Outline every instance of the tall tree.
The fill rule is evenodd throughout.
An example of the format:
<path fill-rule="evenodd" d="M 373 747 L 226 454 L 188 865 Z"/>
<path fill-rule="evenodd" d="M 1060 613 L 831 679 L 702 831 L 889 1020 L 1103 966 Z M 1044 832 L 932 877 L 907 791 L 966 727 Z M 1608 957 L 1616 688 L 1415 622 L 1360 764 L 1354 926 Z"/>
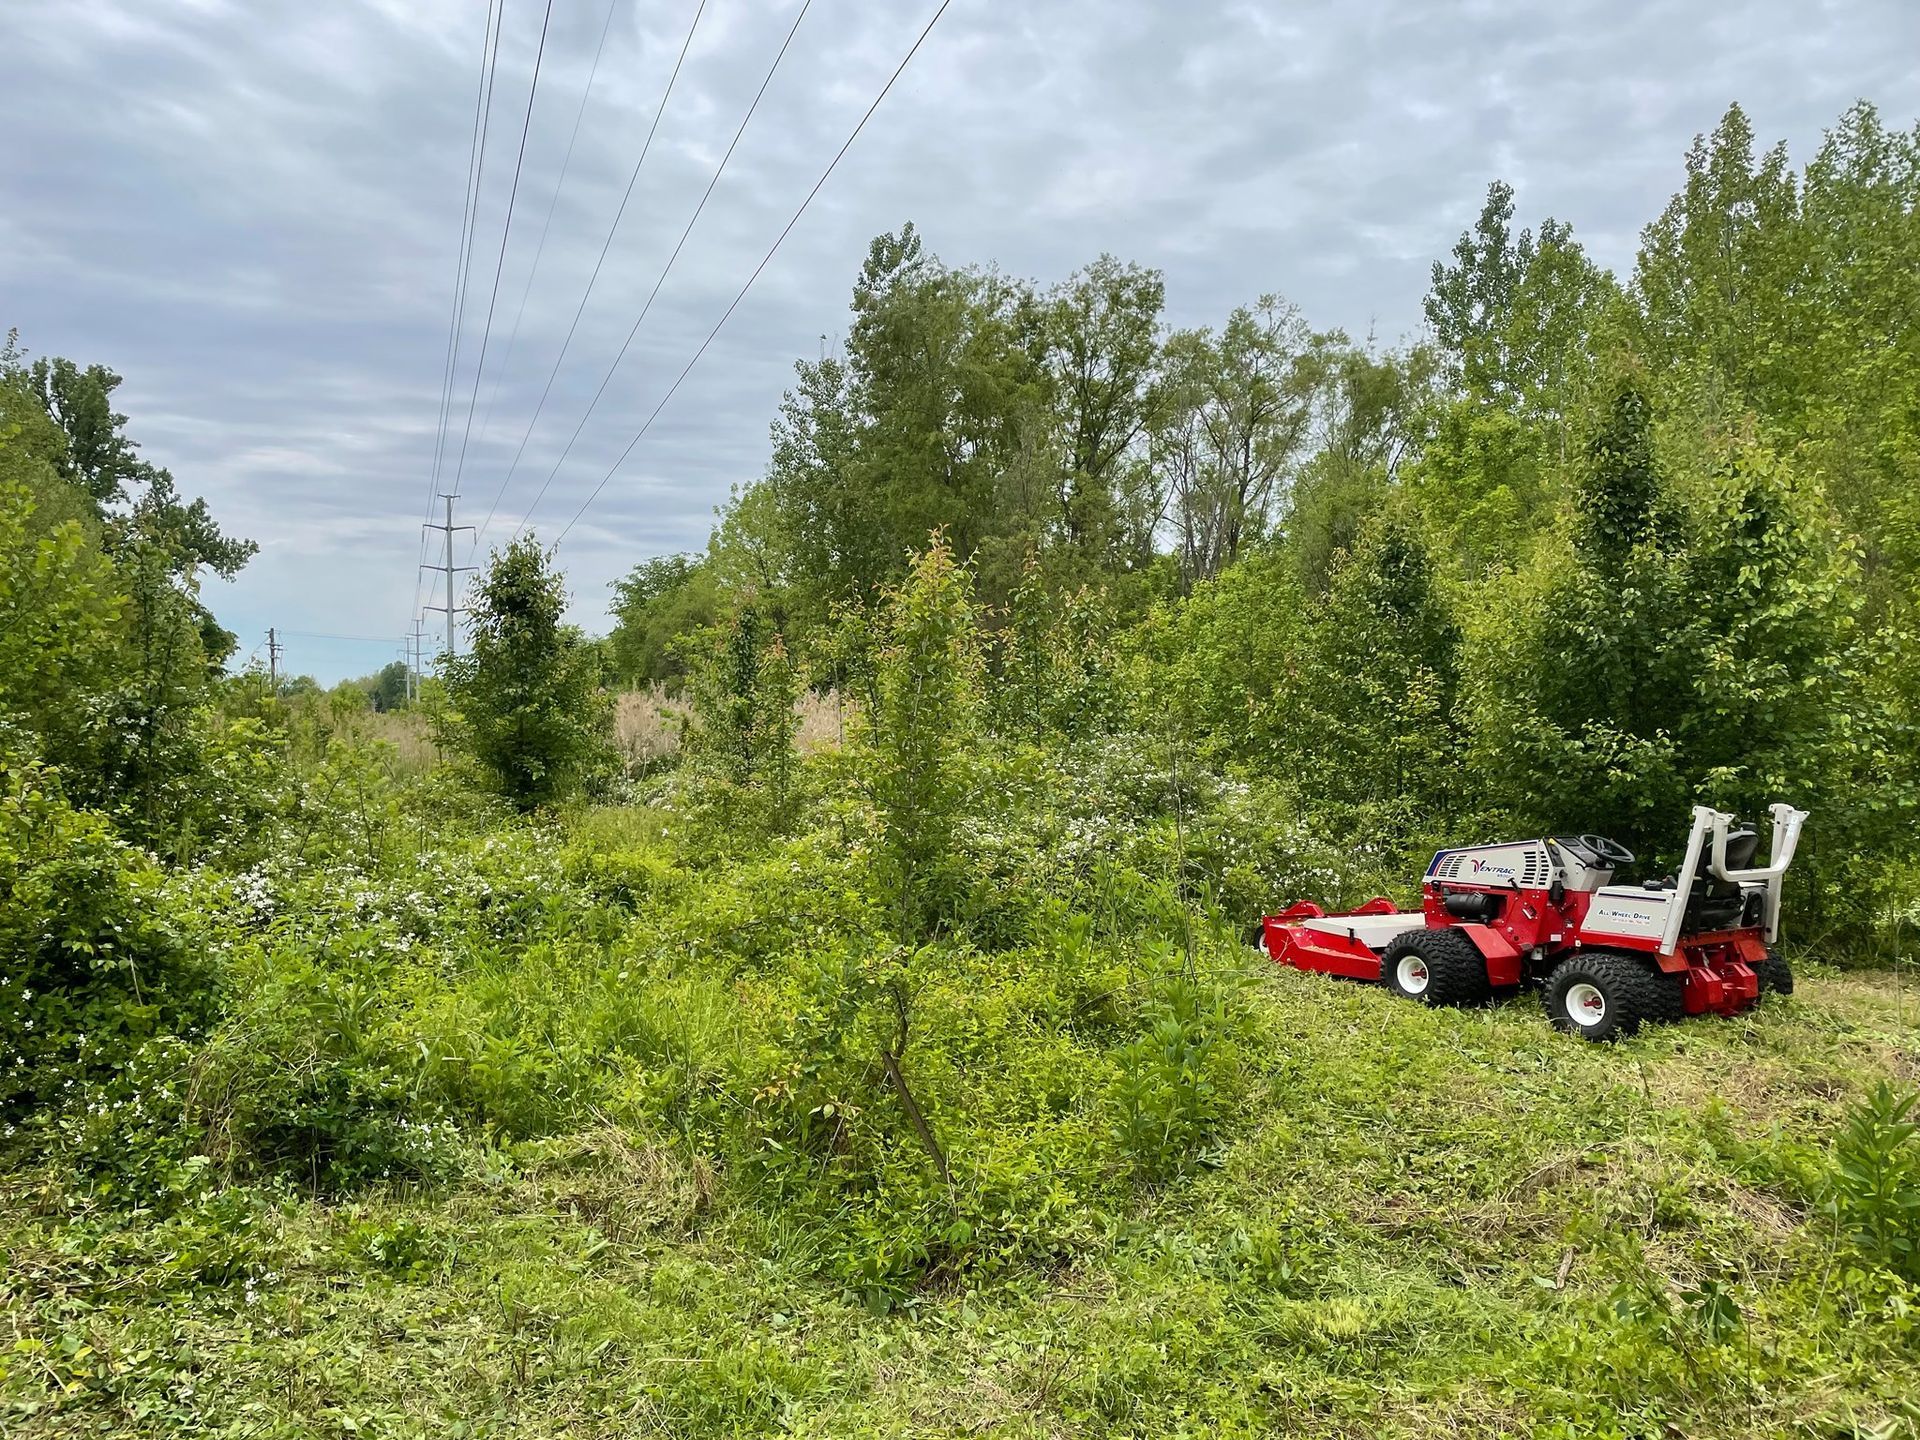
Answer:
<path fill-rule="evenodd" d="M 1513 231 L 1515 204 L 1513 188 L 1498 180 L 1491 185 L 1478 223 L 1454 245 L 1452 263 L 1435 263 L 1424 310 L 1440 352 L 1468 405 L 1503 409 L 1531 423 L 1541 450 L 1564 462 L 1569 456 L 1569 425 L 1578 414 L 1592 381 L 1596 339 L 1621 299 L 1613 276 L 1591 261 L 1567 224 L 1548 217 L 1537 230 Z"/>
<path fill-rule="evenodd" d="M 1139 563 L 1151 541 L 1152 523 L 1141 529 L 1127 488 L 1145 469 L 1128 463 L 1146 433 L 1152 412 L 1165 284 L 1159 272 L 1125 264 L 1105 254 L 1048 296 L 1047 343 L 1062 446 L 1062 461 L 1056 490 L 1058 538 L 1069 548 L 1083 552 L 1100 568 L 1128 560 Z"/>
<path fill-rule="evenodd" d="M 1166 473 L 1182 569 L 1188 583 L 1209 578 L 1237 559 L 1245 543 L 1264 537 L 1308 435 L 1320 367 L 1307 362 L 1313 339 L 1295 307 L 1270 294 L 1252 306 L 1234 310 L 1220 335 L 1194 330 L 1173 336 L 1166 347 L 1168 376 L 1156 449 Z"/>
<path fill-rule="evenodd" d="M 1791 303 L 1799 262 L 1797 186 L 1782 142 L 1755 161 L 1753 128 L 1743 108 L 1731 105 L 1710 138 L 1697 136 L 1687 156 L 1685 185 L 1643 234 L 1634 280 L 1641 307 L 1638 346 L 1655 366 L 1690 365 L 1724 389 L 1716 398 L 1725 415 L 1751 406 L 1768 413 L 1783 404 L 1801 382 L 1795 359 L 1805 353 Z"/>
<path fill-rule="evenodd" d="M 1404 466 L 1421 452 L 1436 381 L 1436 357 L 1430 346 L 1419 345 L 1402 352 L 1379 352 L 1354 345 L 1341 331 L 1317 334 L 1301 362 L 1314 396 L 1308 455 L 1298 468 L 1283 523 L 1285 537 L 1304 587 L 1313 594 L 1324 593 L 1339 553 L 1353 547 L 1365 522 L 1399 483 Z"/>
<path fill-rule="evenodd" d="M 37 545 L 36 570 L 57 557 L 93 576 L 70 597 L 94 620 L 110 612 L 115 619 L 111 644 L 103 648 L 76 631 L 67 637 L 87 650 L 84 682 L 43 710 L 36 741 L 42 755 L 62 767 L 64 788 L 75 801 L 113 814 L 125 833 L 167 854 L 192 841 L 208 767 L 220 746 L 209 704 L 221 662 L 234 650 L 234 636 L 219 626 L 199 597 L 204 569 L 231 578 L 256 549 L 221 533 L 203 501 L 182 502 L 171 474 L 142 460 L 111 400 L 121 378 L 100 366 L 82 367 L 60 358 L 29 361 L 11 333 L 0 351 L 0 472 L 26 487 L 15 493 L 24 539 Z"/>
<path fill-rule="evenodd" d="M 608 639 L 615 673 L 624 683 L 678 685 L 685 673 L 685 662 L 674 642 L 715 620 L 715 580 L 706 559 L 682 555 L 649 558 L 611 585 L 616 595 L 611 610 L 614 624 Z"/>
<path fill-rule="evenodd" d="M 443 679 L 452 709 L 439 720 L 441 735 L 470 754 L 500 793 L 524 810 L 559 802 L 576 793 L 610 757 L 611 703 L 599 683 L 599 657 L 576 628 L 562 623 L 566 600 L 562 579 L 534 537 L 528 534 L 495 553 L 475 590 L 471 615 L 471 652 L 443 661 Z"/>

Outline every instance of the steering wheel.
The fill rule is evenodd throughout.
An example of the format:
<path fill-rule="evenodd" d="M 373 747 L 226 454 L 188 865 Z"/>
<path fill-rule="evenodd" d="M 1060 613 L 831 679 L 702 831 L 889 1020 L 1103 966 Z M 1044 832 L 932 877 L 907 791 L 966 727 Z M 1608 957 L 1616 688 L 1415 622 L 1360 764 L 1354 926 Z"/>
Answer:
<path fill-rule="evenodd" d="M 1577 837 L 1578 843 L 1614 868 L 1633 864 L 1635 860 L 1634 854 L 1609 838 L 1593 834 L 1582 834 Z"/>

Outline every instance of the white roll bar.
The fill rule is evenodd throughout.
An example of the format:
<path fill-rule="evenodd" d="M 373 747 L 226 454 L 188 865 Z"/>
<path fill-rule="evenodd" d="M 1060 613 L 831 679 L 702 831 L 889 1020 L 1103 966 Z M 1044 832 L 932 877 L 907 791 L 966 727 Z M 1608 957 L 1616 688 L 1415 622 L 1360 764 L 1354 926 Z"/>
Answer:
<path fill-rule="evenodd" d="M 1727 867 L 1725 851 L 1728 839 L 1728 828 L 1734 817 L 1723 812 L 1707 811 L 1712 817 L 1712 845 L 1709 872 L 1721 880 L 1735 884 L 1773 881 L 1784 875 L 1790 864 L 1797 845 L 1800 829 L 1808 814 L 1783 803 L 1776 803 L 1770 807 L 1773 824 L 1770 864 L 1765 867 L 1734 870 Z"/>
<path fill-rule="evenodd" d="M 1770 862 L 1765 868 L 1728 869 L 1725 852 L 1729 828 L 1736 817 L 1707 806 L 1695 806 L 1693 823 L 1686 852 L 1673 892 L 1674 897 L 1662 940 L 1662 950 L 1670 954 L 1676 948 L 1696 868 L 1704 865 L 1708 873 L 1729 884 L 1756 883 L 1765 885 L 1763 908 L 1764 929 L 1769 945 L 1777 940 L 1781 905 L 1782 879 L 1793 858 L 1802 825 L 1808 814 L 1782 802 L 1769 807 L 1773 823 Z"/>

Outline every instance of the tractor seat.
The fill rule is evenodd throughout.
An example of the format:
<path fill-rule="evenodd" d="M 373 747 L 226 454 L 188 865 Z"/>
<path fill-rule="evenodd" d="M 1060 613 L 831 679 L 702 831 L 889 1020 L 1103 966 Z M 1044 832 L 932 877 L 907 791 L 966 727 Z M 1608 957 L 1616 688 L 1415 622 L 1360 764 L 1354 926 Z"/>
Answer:
<path fill-rule="evenodd" d="M 1743 827 L 1729 831 L 1725 848 L 1727 868 L 1734 870 L 1743 870 L 1751 868 L 1758 849 L 1760 837 L 1755 829 Z M 1716 885 L 1729 883 L 1716 880 Z"/>

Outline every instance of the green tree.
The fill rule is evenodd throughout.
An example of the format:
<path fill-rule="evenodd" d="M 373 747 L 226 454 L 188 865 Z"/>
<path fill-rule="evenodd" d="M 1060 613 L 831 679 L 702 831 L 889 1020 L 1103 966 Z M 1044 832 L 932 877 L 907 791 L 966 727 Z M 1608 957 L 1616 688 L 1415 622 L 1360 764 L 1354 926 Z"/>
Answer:
<path fill-rule="evenodd" d="M 1137 718 L 1144 729 L 1156 731 L 1171 713 L 1181 734 L 1191 736 L 1203 761 L 1219 767 L 1238 765 L 1269 775 L 1295 775 L 1299 740 L 1305 734 L 1304 697 L 1314 681 L 1307 653 L 1309 598 L 1297 580 L 1294 558 L 1283 545 L 1259 546 L 1216 578 L 1200 583 L 1187 599 L 1155 608 L 1131 643 L 1149 660 L 1148 679 L 1140 697 L 1145 709 Z"/>
<path fill-rule="evenodd" d="M 1181 574 L 1188 585 L 1215 575 L 1238 558 L 1245 545 L 1263 538 L 1286 497 L 1285 489 L 1307 440 L 1317 388 L 1325 368 L 1308 356 L 1314 341 L 1296 307 L 1268 294 L 1250 308 L 1236 308 L 1218 336 L 1205 330 L 1176 333 L 1165 347 L 1166 376 L 1154 442 L 1176 533 Z"/>
<path fill-rule="evenodd" d="M 220 532 L 203 501 L 181 502 L 170 473 L 142 461 L 110 399 L 120 378 L 99 366 L 84 368 L 62 359 L 28 361 L 12 335 L 0 350 L 0 482 L 19 521 L 7 537 L 25 547 L 11 554 L 18 619 L 31 635 L 35 608 L 56 629 L 40 636 L 46 658 L 31 721 L 40 755 L 60 767 L 64 790 L 75 803 L 108 812 L 126 835 L 168 855 L 208 832 L 208 797 L 219 791 L 208 767 L 222 762 L 231 739 L 214 707 L 221 666 L 235 644 L 200 600 L 203 571 L 232 577 L 255 549 Z M 111 633 L 98 629 L 111 613 Z"/>
<path fill-rule="evenodd" d="M 953 270 L 927 255 L 912 225 L 875 240 L 854 291 L 853 320 L 846 342 L 846 381 L 855 421 L 851 456 L 835 477 L 845 496 L 815 509 L 814 532 L 834 541 L 834 601 L 859 600 L 903 577 L 908 559 L 936 529 L 948 535 L 955 554 L 968 557 L 996 543 L 1023 551 L 1052 494 L 1048 374 L 1044 368 L 1045 312 L 1030 286 L 991 271 Z"/>
<path fill-rule="evenodd" d="M 1418 456 L 1425 437 L 1437 373 L 1437 356 L 1430 346 L 1383 353 L 1356 346 L 1340 331 L 1316 335 L 1301 364 L 1315 395 L 1309 455 L 1299 466 L 1281 528 L 1304 589 L 1316 595 L 1325 593 L 1338 553 L 1352 549 L 1366 520 L 1400 484 L 1406 464 Z"/>
<path fill-rule="evenodd" d="M 693 654 L 688 686 L 695 721 L 685 740 L 692 769 L 719 784 L 723 821 L 736 827 L 746 819 L 754 828 L 779 833 L 792 819 L 797 760 L 794 742 L 800 718 L 796 707 L 802 688 L 799 670 L 763 607 L 745 600 L 725 619 L 680 647 Z"/>
<path fill-rule="evenodd" d="M 1799 235 L 1797 186 L 1782 142 L 1755 161 L 1753 126 L 1737 103 L 1729 108 L 1711 137 L 1697 137 L 1686 158 L 1686 184 L 1643 234 L 1634 280 L 1642 311 L 1637 344 L 1656 367 L 1691 366 L 1721 387 L 1720 414 L 1735 414 L 1750 404 L 1765 413 L 1776 412 L 1806 381 L 1798 371 L 1806 352 L 1788 298 L 1803 267 Z"/>
<path fill-rule="evenodd" d="M 1537 234 L 1526 228 L 1513 235 L 1514 191 L 1498 180 L 1491 185 L 1479 220 L 1454 246 L 1452 264 L 1436 262 L 1424 310 L 1440 350 L 1468 397 L 1494 402 L 1543 422 L 1550 431 L 1572 412 L 1591 370 L 1595 335 L 1620 292 L 1612 277 L 1589 259 L 1567 225 L 1548 217 Z"/>
<path fill-rule="evenodd" d="M 374 709 L 381 712 L 395 711 L 404 708 L 408 702 L 411 680 L 411 670 L 406 661 L 396 660 L 386 665 L 362 682 Z"/>
<path fill-rule="evenodd" d="M 1309 776 L 1309 793 L 1355 818 L 1369 816 L 1366 827 L 1390 842 L 1412 835 L 1417 850 L 1469 804 L 1460 793 L 1453 763 L 1464 742 L 1455 696 L 1460 662 L 1460 631 L 1417 518 L 1402 507 L 1388 507 L 1366 521 L 1352 550 L 1338 555 L 1326 597 L 1313 609 L 1305 657 L 1312 679 L 1303 696 L 1305 715 L 1291 769 Z"/>
<path fill-rule="evenodd" d="M 613 628 L 608 640 L 614 671 L 620 680 L 631 685 L 659 683 L 677 689 L 687 670 L 675 641 L 715 621 L 716 596 L 713 577 L 706 561 L 684 555 L 654 557 L 634 567 L 627 576 L 614 582 Z"/>
<path fill-rule="evenodd" d="M 1704 802 L 1750 814 L 1782 797 L 1816 810 L 1834 791 L 1832 777 L 1853 727 L 1846 676 L 1853 671 L 1856 563 L 1849 549 L 1833 542 L 1832 517 L 1816 480 L 1796 474 L 1750 431 L 1725 433 L 1684 402 L 1657 418 L 1642 370 L 1625 368 L 1597 416 L 1565 524 L 1513 581 L 1499 585 L 1474 612 L 1476 767 L 1483 785 L 1531 828 L 1601 830 L 1653 855 L 1672 851 L 1689 804 Z"/>
<path fill-rule="evenodd" d="M 443 738 L 471 755 L 501 794 L 525 811 L 556 803 L 575 794 L 610 761 L 611 701 L 600 685 L 598 657 L 577 628 L 562 623 L 566 602 L 562 578 L 551 567 L 550 557 L 529 534 L 495 553 L 474 592 L 471 615 L 472 651 L 443 661 L 443 677 L 451 709 L 439 723 Z"/>
<path fill-rule="evenodd" d="M 878 882 L 899 940 L 913 946 L 931 939 L 955 915 L 961 884 L 954 836 L 970 790 L 972 749 L 978 729 L 981 652 L 969 578 L 941 536 L 916 558 L 905 582 L 889 598 L 885 642 L 876 659 L 875 705 L 860 728 L 858 768 L 879 823 L 875 857 Z"/>
<path fill-rule="evenodd" d="M 1407 473 L 1407 490 L 1427 530 L 1461 579 L 1482 580 L 1525 563 L 1533 537 L 1549 524 L 1563 485 L 1563 469 L 1549 456 L 1538 427 L 1498 404 L 1463 397 L 1441 406 L 1418 461 Z"/>
<path fill-rule="evenodd" d="M 935 955 L 934 941 L 956 917 L 964 890 L 956 828 L 969 807 L 978 726 L 981 655 L 968 575 L 939 535 L 915 558 L 904 583 L 887 598 L 885 642 L 874 661 L 874 704 L 856 730 L 855 772 L 875 813 L 874 877 L 895 941 L 868 969 L 861 990 L 882 1012 L 879 1061 L 907 1119 L 943 1183 L 951 1179 L 948 1160 L 907 1074 L 906 1059 L 919 972 Z"/>
<path fill-rule="evenodd" d="M 1675 733 L 1684 711 L 1688 658 L 1674 642 L 1685 621 L 1681 518 L 1655 445 L 1654 420 L 1642 372 L 1621 368 L 1594 421 L 1560 530 L 1538 546 L 1524 571 L 1509 582 L 1488 585 L 1466 643 L 1478 661 L 1473 671 L 1478 774 L 1487 796 L 1527 829 L 1596 831 L 1616 836 L 1635 849 L 1670 841 L 1689 789 Z"/>
<path fill-rule="evenodd" d="M 20 476 L 19 425 L 0 428 L 0 726 L 22 736 L 37 754 L 70 756 L 80 752 L 90 731 L 87 702 L 107 689 L 113 674 L 123 598 L 112 566 L 91 542 L 84 523 L 74 518 L 44 528 L 33 484 Z"/>
<path fill-rule="evenodd" d="M 1048 361 L 1062 451 L 1054 523 L 1059 542 L 1080 555 L 1091 571 L 1145 561 L 1158 506 L 1134 493 L 1139 478 L 1152 472 L 1134 452 L 1147 433 L 1153 412 L 1164 282 L 1159 272 L 1125 264 L 1105 254 L 1047 297 L 1045 305 Z"/>
<path fill-rule="evenodd" d="M 0 354 L 0 375 L 12 376 L 15 394 L 23 387 L 58 431 L 60 442 L 48 455 L 60 476 L 90 500 L 104 528 L 103 542 L 110 555 L 139 550 L 162 556 L 178 591 L 191 603 L 207 656 L 216 666 L 231 654 L 235 639 L 216 624 L 197 598 L 196 576 L 203 568 L 231 580 L 257 551 L 257 544 L 225 535 L 213 519 L 204 499 L 182 502 L 171 473 L 140 458 L 138 448 L 126 432 L 127 416 L 112 409 L 112 397 L 123 378 L 102 366 L 81 367 L 66 358 L 43 358 L 27 364 L 12 334 Z"/>

